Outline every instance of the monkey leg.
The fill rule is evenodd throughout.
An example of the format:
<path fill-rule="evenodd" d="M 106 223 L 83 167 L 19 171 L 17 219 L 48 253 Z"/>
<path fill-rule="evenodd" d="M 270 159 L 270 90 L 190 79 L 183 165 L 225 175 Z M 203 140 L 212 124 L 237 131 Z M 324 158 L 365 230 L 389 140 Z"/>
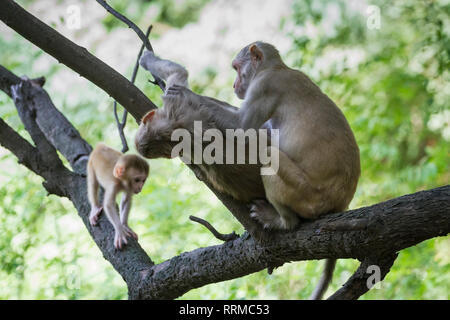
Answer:
<path fill-rule="evenodd" d="M 297 215 L 288 208 L 282 205 L 273 202 L 271 203 L 265 200 L 253 200 L 250 209 L 250 213 L 251 217 L 261 223 L 265 229 L 292 229 L 298 223 L 298 219 Z"/>
<path fill-rule="evenodd" d="M 299 217 L 310 219 L 316 217 L 316 210 L 315 202 L 320 201 L 317 190 L 311 186 L 306 175 L 285 153 L 278 149 L 279 170 L 274 174 L 270 175 L 262 175 L 262 179 L 266 194 L 267 199 L 273 207 L 260 205 L 254 207 L 253 216 L 268 228 L 281 229 L 292 229 L 299 223 Z"/>
<path fill-rule="evenodd" d="M 91 205 L 91 208 L 89 216 L 90 225 L 94 226 L 97 224 L 99 216 L 103 209 L 103 207 L 99 204 L 98 195 L 99 183 L 95 174 L 95 172 L 91 164 L 88 164 L 87 168 L 88 172 L 88 178 L 87 176 L 88 184 L 88 198 Z"/>
<path fill-rule="evenodd" d="M 103 207 L 101 206 L 94 206 L 96 205 L 92 206 L 89 217 L 90 224 L 93 226 L 97 225 L 98 219 L 103 209 Z"/>

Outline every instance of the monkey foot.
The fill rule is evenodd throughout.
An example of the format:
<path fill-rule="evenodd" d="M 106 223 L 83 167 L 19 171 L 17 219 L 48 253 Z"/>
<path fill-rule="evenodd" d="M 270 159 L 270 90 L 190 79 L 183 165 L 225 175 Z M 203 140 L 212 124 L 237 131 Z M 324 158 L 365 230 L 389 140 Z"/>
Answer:
<path fill-rule="evenodd" d="M 95 207 L 91 208 L 91 211 L 89 216 L 89 220 L 91 225 L 94 226 L 97 224 L 98 220 L 100 214 L 103 209 L 103 207 L 101 206 L 97 207 Z"/>
<path fill-rule="evenodd" d="M 125 232 L 121 231 L 116 231 L 115 234 L 114 243 L 114 247 L 117 249 L 121 250 L 123 246 L 127 244 L 127 241 Z"/>
<path fill-rule="evenodd" d="M 138 235 L 130 228 L 126 225 L 123 226 L 123 231 L 127 237 L 131 237 L 135 239 L 136 240 L 138 240 Z"/>
<path fill-rule="evenodd" d="M 265 229 L 271 229 L 275 227 L 279 224 L 280 216 L 273 206 L 269 202 L 265 200 L 254 200 L 250 206 L 250 216 L 254 219 L 261 223 Z"/>

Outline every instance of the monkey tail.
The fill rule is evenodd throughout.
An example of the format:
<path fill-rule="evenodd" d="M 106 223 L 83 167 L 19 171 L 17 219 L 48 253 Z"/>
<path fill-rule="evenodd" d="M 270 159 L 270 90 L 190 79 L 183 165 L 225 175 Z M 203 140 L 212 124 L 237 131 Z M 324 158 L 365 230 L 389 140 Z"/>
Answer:
<path fill-rule="evenodd" d="M 320 300 L 323 296 L 327 289 L 332 279 L 333 273 L 336 263 L 337 259 L 326 259 L 325 264 L 324 270 L 322 274 L 321 278 L 318 284 L 309 298 L 309 300 Z"/>

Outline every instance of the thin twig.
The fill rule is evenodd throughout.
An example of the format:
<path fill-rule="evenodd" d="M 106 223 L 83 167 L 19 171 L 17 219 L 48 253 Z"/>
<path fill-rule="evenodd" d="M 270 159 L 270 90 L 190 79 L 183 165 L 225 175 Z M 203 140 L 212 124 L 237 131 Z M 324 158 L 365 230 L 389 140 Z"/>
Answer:
<path fill-rule="evenodd" d="M 231 233 L 227 234 L 223 234 L 217 231 L 210 223 L 205 220 L 191 215 L 189 218 L 190 220 L 201 224 L 207 228 L 216 238 L 222 241 L 228 241 L 233 240 L 239 238 L 239 234 L 238 236 L 234 231 Z"/>
<path fill-rule="evenodd" d="M 117 126 L 119 133 L 120 138 L 122 143 L 122 153 L 126 153 L 129 149 L 128 145 L 124 132 L 124 127 L 125 129 L 127 111 L 124 108 L 124 112 L 123 115 L 125 119 L 125 120 L 121 122 L 118 117 L 117 110 L 117 102 L 115 101 L 113 102 L 114 114 Z"/>
<path fill-rule="evenodd" d="M 118 102 L 114 101 L 114 114 L 115 118 L 122 144 L 122 152 L 125 153 L 129 150 L 128 144 L 124 134 L 124 129 L 126 125 L 127 117 L 128 113 L 126 109 L 124 109 L 124 112 L 122 117 L 122 121 L 119 121 L 118 115 L 117 112 L 117 103 Z M 143 42 L 139 51 L 133 71 L 132 76 L 130 81 L 134 84 L 135 81 L 137 76 L 137 73 L 139 69 L 139 61 L 144 49 L 144 44 Z M 146 35 L 147 39 L 149 36 L 153 26 L 151 25 L 150 25 L 147 30 Z"/>
<path fill-rule="evenodd" d="M 114 9 L 105 2 L 107 1 L 101 0 L 96 0 L 99 4 L 103 6 L 106 10 L 118 19 L 128 25 L 128 27 L 135 31 L 136 33 L 143 42 L 147 50 L 154 52 L 153 48 L 148 38 L 139 28 L 139 27 L 123 15 L 119 13 Z M 156 82 L 163 92 L 165 91 L 165 85 L 164 81 L 160 78 L 152 74 Z"/>

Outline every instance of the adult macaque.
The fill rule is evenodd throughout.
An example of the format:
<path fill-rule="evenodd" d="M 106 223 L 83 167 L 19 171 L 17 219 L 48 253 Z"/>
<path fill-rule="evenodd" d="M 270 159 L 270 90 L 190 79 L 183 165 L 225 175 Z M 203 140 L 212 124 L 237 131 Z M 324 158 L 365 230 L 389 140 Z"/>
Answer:
<path fill-rule="evenodd" d="M 276 48 L 269 44 L 261 42 L 255 42 L 242 49 L 233 61 L 232 66 L 238 72 L 234 87 L 237 97 L 244 99 L 240 110 L 216 100 L 197 95 L 187 88 L 185 79 L 180 83 L 174 80 L 168 85 L 164 96 L 164 109 L 150 111 L 143 119 L 135 141 L 139 152 L 145 156 L 154 156 L 161 151 L 151 145 L 158 134 L 165 133 L 168 141 L 173 128 L 188 127 L 195 120 L 203 120 L 221 130 L 242 128 L 247 129 L 269 128 L 279 130 L 279 169 L 276 174 L 261 176 L 268 202 L 261 200 L 254 201 L 251 211 L 253 217 L 262 223 L 266 228 L 281 229 L 293 229 L 300 218 L 313 219 L 325 213 L 345 210 L 353 197 L 360 173 L 359 150 L 352 132 L 344 116 L 337 106 L 302 72 L 288 68 L 283 62 Z M 162 60 L 149 53 L 141 57 L 141 65 L 164 79 L 172 79 L 183 70 L 186 78 L 188 73 L 180 66 L 166 60 Z M 241 192 L 246 192 L 242 184 L 238 184 L 239 191 L 222 188 L 231 195 Z M 170 153 L 171 145 L 163 149 L 167 157 Z M 234 177 L 243 183 L 246 176 Z M 219 186 L 223 181 L 216 181 Z"/>
<path fill-rule="evenodd" d="M 104 209 L 107 217 L 113 226 L 115 231 L 114 244 L 115 248 L 120 249 L 127 243 L 127 237 L 138 238 L 136 233 L 128 226 L 128 217 L 131 206 L 132 196 L 140 192 L 149 174 L 149 165 L 144 159 L 136 155 L 125 155 L 109 147 L 100 142 L 95 148 L 90 155 L 87 167 L 88 198 L 91 205 L 91 210 L 89 218 L 92 227 L 97 224 L 100 213 Z M 118 215 L 116 207 L 116 197 L 119 192 L 124 192 L 120 204 L 120 216 Z M 98 194 L 99 186 L 102 186 L 105 191 L 103 205 L 101 206 L 98 199 Z"/>
<path fill-rule="evenodd" d="M 142 119 L 135 140 L 137 151 L 147 158 L 171 158 L 173 149 L 179 143 L 172 140 L 172 133 L 177 129 L 186 129 L 191 133 L 190 137 L 194 138 L 194 121 L 201 121 L 203 133 L 209 129 L 218 129 L 224 134 L 224 128 L 211 112 L 211 108 L 224 109 L 234 112 L 238 109 L 224 102 L 211 98 L 192 93 L 191 99 L 184 97 L 183 92 L 171 93 L 174 87 L 188 87 L 188 72 L 180 65 L 170 61 L 158 58 L 151 51 L 145 51 L 140 60 L 141 65 L 155 75 L 166 81 L 166 93 L 162 96 L 164 104 L 163 108 L 150 111 Z M 229 164 L 223 159 L 222 163 L 214 163 L 208 164 L 204 162 L 196 164 L 202 175 L 213 185 L 216 190 L 229 194 L 234 198 L 245 202 L 249 202 L 254 199 L 265 199 L 265 193 L 260 174 L 260 166 L 256 164 L 237 164 L 236 162 Z M 189 155 L 182 155 L 186 158 L 190 156 L 193 164 L 193 152 Z M 191 147 L 194 148 L 194 140 Z M 186 91 L 190 95 L 191 91 Z"/>
<path fill-rule="evenodd" d="M 202 165 L 209 181 L 220 190 L 240 200 L 252 202 L 250 215 L 269 229 L 293 229 L 301 218 L 314 219 L 323 214 L 346 210 L 355 192 L 360 173 L 359 150 L 350 127 L 343 114 L 335 104 L 304 73 L 285 66 L 275 46 L 261 42 L 255 42 L 243 48 L 232 62 L 232 66 L 238 72 L 233 86 L 237 97 L 244 99 L 240 110 L 213 99 L 197 95 L 188 89 L 186 85 L 174 81 L 166 88 L 163 111 L 170 104 L 169 110 L 176 110 L 177 117 L 172 118 L 169 112 L 158 118 L 160 110 L 151 112 L 144 117 L 136 137 L 136 145 L 140 153 L 147 157 L 156 157 L 160 146 L 154 144 L 163 131 L 166 141 L 170 141 L 170 131 L 177 127 L 188 127 L 193 120 L 200 119 L 206 121 L 222 131 L 229 129 L 256 129 L 263 128 L 279 130 L 279 145 L 273 145 L 270 150 L 278 152 L 279 169 L 274 175 L 260 175 L 258 171 L 246 172 L 244 166 L 235 171 L 228 171 L 226 176 L 221 176 L 219 171 L 223 168 L 210 165 Z M 161 60 L 154 57 L 147 60 L 143 57 L 141 64 L 158 76 L 168 79 L 168 75 L 163 73 L 164 65 Z M 336 261 L 328 258 L 324 277 L 320 287 L 314 293 L 313 298 L 320 298 L 326 289 Z M 249 193 L 249 189 L 259 189 L 261 181 L 264 192 Z M 166 143 L 165 154 L 170 154 L 171 145 Z M 233 184 L 226 183 L 233 179 Z M 166 68 L 172 72 L 177 70 Z"/>

